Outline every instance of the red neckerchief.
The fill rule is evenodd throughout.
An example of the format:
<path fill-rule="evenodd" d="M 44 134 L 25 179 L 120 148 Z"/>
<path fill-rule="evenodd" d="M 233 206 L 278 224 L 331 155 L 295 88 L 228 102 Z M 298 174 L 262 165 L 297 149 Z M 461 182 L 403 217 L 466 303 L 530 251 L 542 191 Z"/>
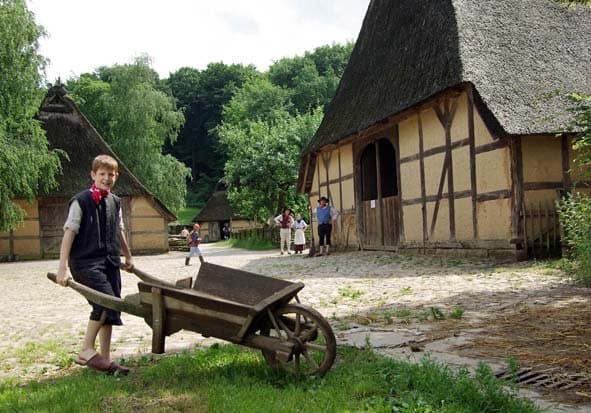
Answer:
<path fill-rule="evenodd" d="M 94 201 L 98 206 L 103 198 L 107 198 L 110 194 L 110 190 L 102 190 L 97 188 L 95 184 L 96 183 L 93 183 L 89 190 L 91 191 L 91 196 Z"/>

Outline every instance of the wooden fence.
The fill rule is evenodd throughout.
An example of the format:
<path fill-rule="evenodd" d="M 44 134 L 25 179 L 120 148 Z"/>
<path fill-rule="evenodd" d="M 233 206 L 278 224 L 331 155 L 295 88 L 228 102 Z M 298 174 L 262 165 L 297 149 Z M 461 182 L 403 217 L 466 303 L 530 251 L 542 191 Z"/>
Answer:
<path fill-rule="evenodd" d="M 232 235 L 233 238 L 242 239 L 249 239 L 254 238 L 272 241 L 271 242 L 275 245 L 279 246 L 280 242 L 279 226 L 268 227 L 270 226 L 264 226 L 266 227 L 261 227 L 245 229 L 233 232 Z M 306 245 L 309 245 L 311 233 L 311 226 L 308 226 L 305 231 L 306 239 Z M 292 245 L 295 231 L 292 228 Z"/>
<path fill-rule="evenodd" d="M 541 201 L 524 205 L 522 209 L 523 213 L 522 220 L 524 227 L 524 243 L 527 247 L 528 255 L 529 258 L 544 258 L 554 256 L 560 256 L 562 251 L 561 236 L 561 230 L 558 213 L 555 203 L 546 201 Z"/>

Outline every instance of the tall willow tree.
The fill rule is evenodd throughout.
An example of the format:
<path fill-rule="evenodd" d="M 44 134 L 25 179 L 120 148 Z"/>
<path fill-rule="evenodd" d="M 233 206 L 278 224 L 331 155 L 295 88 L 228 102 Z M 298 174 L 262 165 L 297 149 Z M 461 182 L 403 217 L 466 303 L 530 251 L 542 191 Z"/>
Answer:
<path fill-rule="evenodd" d="M 173 156 L 163 154 L 162 150 L 166 142 L 174 143 L 184 120 L 183 114 L 176 109 L 173 97 L 161 90 L 161 86 L 156 72 L 151 68 L 149 58 L 144 56 L 136 58 L 134 64 L 118 65 L 98 68 L 94 74 L 85 74 L 68 82 L 68 88 L 81 109 L 130 170 L 171 210 L 177 211 L 185 205 L 186 183 L 191 171 Z"/>
<path fill-rule="evenodd" d="M 40 190 L 48 190 L 56 185 L 55 176 L 60 170 L 59 153 L 48 150 L 48 143 L 39 122 L 33 119 L 39 107 L 44 92 L 39 88 L 42 78 L 44 59 L 38 52 L 38 40 L 43 34 L 43 29 L 35 23 L 33 14 L 28 10 L 23 0 L 0 0 L 0 231 L 12 230 L 23 221 L 24 211 L 12 200 L 17 199 L 32 200 Z"/>

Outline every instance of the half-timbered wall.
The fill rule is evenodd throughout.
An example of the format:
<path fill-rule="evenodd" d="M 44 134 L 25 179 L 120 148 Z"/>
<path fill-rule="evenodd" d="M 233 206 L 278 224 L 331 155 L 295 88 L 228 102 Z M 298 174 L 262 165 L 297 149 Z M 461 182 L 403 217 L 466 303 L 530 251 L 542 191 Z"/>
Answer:
<path fill-rule="evenodd" d="M 167 223 L 160 213 L 154 207 L 152 202 L 144 197 L 132 197 L 130 203 L 130 208 L 131 214 L 129 223 L 126 223 L 128 232 L 130 235 L 130 246 L 132 251 L 140 253 L 155 252 L 162 252 L 168 250 Z"/>
<path fill-rule="evenodd" d="M 12 234 L 7 232 L 0 232 L 0 257 L 8 258 L 11 254 L 23 258 L 32 258 L 41 256 L 41 242 L 39 236 L 39 222 L 38 205 L 37 200 L 33 200 L 31 203 L 20 200 L 14 202 L 24 209 L 26 215 L 22 226 L 13 231 Z"/>
<path fill-rule="evenodd" d="M 338 212 L 338 217 L 333 227 L 332 236 L 332 244 L 347 247 L 357 246 L 357 238 L 355 210 L 355 198 L 353 180 L 353 154 L 352 143 L 329 148 L 321 152 L 317 156 L 312 187 L 310 194 L 310 205 L 314 210 L 321 195 L 329 197 L 331 204 Z M 317 224 L 314 220 L 312 229 L 317 235 Z M 308 216 L 304 212 L 302 216 Z"/>
<path fill-rule="evenodd" d="M 452 96 L 433 102 L 399 123 L 399 132 L 401 187 L 404 223 L 404 240 L 408 243 L 429 242 L 504 240 L 511 239 L 511 164 L 510 151 L 504 143 L 492 137 L 470 100 L 469 91 L 456 96 Z"/>
<path fill-rule="evenodd" d="M 431 101 L 375 125 L 334 145 L 325 147 L 318 153 L 314 167 L 310 199 L 313 208 L 320 195 L 328 195 L 335 207 L 341 211 L 351 211 L 351 217 L 358 221 L 354 224 L 356 240 L 363 247 L 375 247 L 367 241 L 367 225 L 375 225 L 381 220 L 384 226 L 399 225 L 398 247 L 424 250 L 469 248 L 480 251 L 483 255 L 525 256 L 524 244 L 527 219 L 524 212 L 537 203 L 554 203 L 559 194 L 574 189 L 586 192 L 591 191 L 591 182 L 583 180 L 582 173 L 573 169 L 572 137 L 547 135 L 496 137 L 491 134 L 474 103 L 471 85 L 466 85 L 463 89 L 448 92 L 435 97 Z M 384 221 L 384 215 L 369 216 L 363 212 L 363 186 L 368 177 L 363 174 L 364 163 L 372 157 L 363 151 L 384 139 L 392 143 L 397 154 L 398 193 L 401 208 L 396 220 L 389 217 Z M 343 232 L 341 221 L 336 228 L 338 241 Z M 372 235 L 384 238 L 386 227 Z"/>

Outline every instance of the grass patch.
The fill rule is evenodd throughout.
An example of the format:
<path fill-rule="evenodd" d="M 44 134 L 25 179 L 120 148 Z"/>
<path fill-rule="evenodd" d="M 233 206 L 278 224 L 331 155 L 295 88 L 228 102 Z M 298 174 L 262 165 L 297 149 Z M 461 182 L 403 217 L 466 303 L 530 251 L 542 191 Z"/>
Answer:
<path fill-rule="evenodd" d="M 210 348 L 168 356 L 155 361 L 147 357 L 135 361 L 136 370 L 126 377 L 108 376 L 84 369 L 59 378 L 18 385 L 14 380 L 0 382 L 0 405 L 3 411 L 34 412 L 44 411 L 77 412 L 176 412 L 297 412 L 306 411 L 329 412 L 483 412 L 539 412 L 530 401 L 518 399 L 512 389 L 506 389 L 485 365 L 481 365 L 474 376 L 463 369 L 456 372 L 428 359 L 417 365 L 376 355 L 370 348 L 359 350 L 340 346 L 336 366 L 323 378 L 300 378 L 271 370 L 264 362 L 260 354 L 234 345 L 215 345 Z"/>
<path fill-rule="evenodd" d="M 187 206 L 176 213 L 177 219 L 173 224 L 187 225 L 191 225 L 194 217 L 200 212 L 200 208 L 196 207 Z"/>
<path fill-rule="evenodd" d="M 259 238 L 252 238 L 242 239 L 232 238 L 229 240 L 225 241 L 215 244 L 220 246 L 240 248 L 250 250 L 269 250 L 278 248 L 278 246 L 273 244 L 270 240 L 267 240 Z"/>

